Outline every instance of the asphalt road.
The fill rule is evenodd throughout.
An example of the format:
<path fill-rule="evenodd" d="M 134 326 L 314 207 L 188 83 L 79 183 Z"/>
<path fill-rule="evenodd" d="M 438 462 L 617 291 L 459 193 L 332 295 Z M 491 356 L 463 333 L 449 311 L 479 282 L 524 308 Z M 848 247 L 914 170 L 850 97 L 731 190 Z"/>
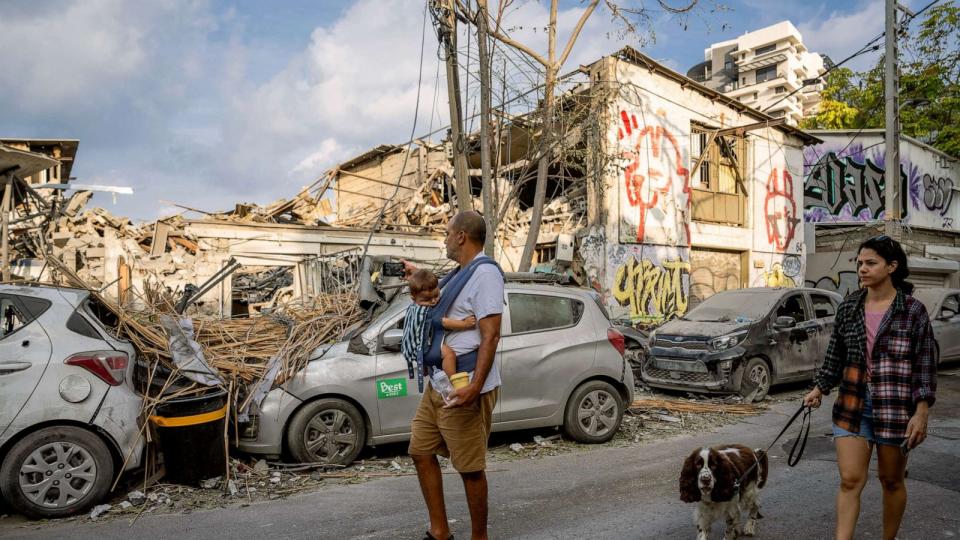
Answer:
<path fill-rule="evenodd" d="M 600 447 L 573 454 L 495 464 L 490 476 L 491 537 L 529 539 L 580 538 L 684 539 L 694 538 L 693 505 L 678 502 L 677 478 L 684 456 L 696 446 L 729 442 L 766 447 L 798 405 L 782 403 L 763 415 L 698 436 L 685 436 L 629 447 Z M 181 515 L 143 516 L 131 527 L 127 519 L 98 524 L 31 527 L 19 522 L 9 527 L 0 520 L 0 538 L 140 539 L 157 538 L 371 538 L 422 538 L 427 518 L 415 477 L 383 478 L 362 484 L 337 486 L 280 501 Z M 932 410 L 928 442 L 912 452 L 907 483 L 910 499 L 899 538 L 928 540 L 960 536 L 960 370 L 955 368 L 941 374 L 938 403 Z M 838 479 L 830 433 L 830 406 L 824 406 L 815 413 L 810 440 L 802 462 L 795 469 L 786 466 L 786 441 L 771 450 L 771 477 L 761 496 L 762 514 L 757 538 L 831 538 L 833 526 L 834 500 Z M 865 492 L 857 538 L 880 538 L 880 487 L 872 463 L 872 477 Z M 447 499 L 454 534 L 459 538 L 469 538 L 469 518 L 458 476 L 446 475 Z M 710 538 L 722 538 L 719 524 Z"/>

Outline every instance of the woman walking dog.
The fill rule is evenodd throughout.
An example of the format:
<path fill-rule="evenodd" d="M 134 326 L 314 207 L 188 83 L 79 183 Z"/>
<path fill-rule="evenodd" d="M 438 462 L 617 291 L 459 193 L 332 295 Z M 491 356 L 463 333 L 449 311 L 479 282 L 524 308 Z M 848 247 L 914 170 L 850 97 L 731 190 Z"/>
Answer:
<path fill-rule="evenodd" d="M 931 326 L 925 307 L 911 295 L 914 286 L 905 280 L 909 274 L 906 255 L 900 244 L 885 235 L 866 240 L 858 249 L 857 270 L 863 288 L 850 294 L 840 305 L 824 362 L 815 379 L 816 387 L 803 398 L 805 406 L 819 407 L 823 395 L 839 385 L 838 395 L 833 408 L 833 429 L 841 484 L 836 499 L 837 512 L 836 539 L 852 539 L 859 514 L 861 493 L 866 483 L 873 447 L 877 450 L 878 474 L 882 487 L 883 515 L 883 538 L 893 540 L 899 528 L 906 505 L 907 495 L 904 480 L 908 452 L 926 439 L 929 409 L 935 402 L 936 380 L 935 344 Z"/>

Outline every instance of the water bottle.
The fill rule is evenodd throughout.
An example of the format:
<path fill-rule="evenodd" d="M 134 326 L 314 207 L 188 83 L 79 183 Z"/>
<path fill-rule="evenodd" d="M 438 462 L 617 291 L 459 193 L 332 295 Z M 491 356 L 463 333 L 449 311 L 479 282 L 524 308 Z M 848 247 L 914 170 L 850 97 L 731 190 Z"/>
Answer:
<path fill-rule="evenodd" d="M 454 389 L 450 379 L 444 371 L 439 369 L 434 369 L 430 377 L 431 381 L 431 386 L 443 397 L 444 401 L 447 401 L 449 395 Z"/>

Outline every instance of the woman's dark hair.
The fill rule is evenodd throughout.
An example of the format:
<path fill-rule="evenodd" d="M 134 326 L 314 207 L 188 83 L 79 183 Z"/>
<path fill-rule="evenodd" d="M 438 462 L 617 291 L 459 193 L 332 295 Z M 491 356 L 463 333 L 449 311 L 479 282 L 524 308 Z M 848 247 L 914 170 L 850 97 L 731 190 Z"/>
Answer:
<path fill-rule="evenodd" d="M 863 242 L 858 249 L 858 253 L 866 248 L 874 251 L 889 264 L 896 262 L 897 266 L 891 276 L 894 287 L 900 290 L 906 294 L 911 294 L 914 289 L 914 285 L 906 280 L 910 273 L 908 265 L 907 256 L 900 244 L 888 236 L 884 235 L 880 235 L 869 239 Z"/>

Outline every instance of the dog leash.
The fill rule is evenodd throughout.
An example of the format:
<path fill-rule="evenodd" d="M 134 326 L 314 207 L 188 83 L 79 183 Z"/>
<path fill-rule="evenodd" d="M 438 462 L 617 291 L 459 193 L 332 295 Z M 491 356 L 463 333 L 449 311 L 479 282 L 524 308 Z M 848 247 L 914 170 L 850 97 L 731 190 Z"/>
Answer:
<path fill-rule="evenodd" d="M 796 466 L 800 461 L 806 445 L 811 425 L 811 416 L 813 408 L 802 404 L 799 408 L 788 421 L 777 436 L 768 446 L 764 451 L 768 454 L 770 450 L 798 418 L 801 418 L 800 430 L 797 438 L 794 442 L 788 455 L 787 464 L 791 467 Z M 754 468 L 760 464 L 756 459 L 754 464 L 750 466 L 736 482 L 735 485 L 738 488 Z"/>

